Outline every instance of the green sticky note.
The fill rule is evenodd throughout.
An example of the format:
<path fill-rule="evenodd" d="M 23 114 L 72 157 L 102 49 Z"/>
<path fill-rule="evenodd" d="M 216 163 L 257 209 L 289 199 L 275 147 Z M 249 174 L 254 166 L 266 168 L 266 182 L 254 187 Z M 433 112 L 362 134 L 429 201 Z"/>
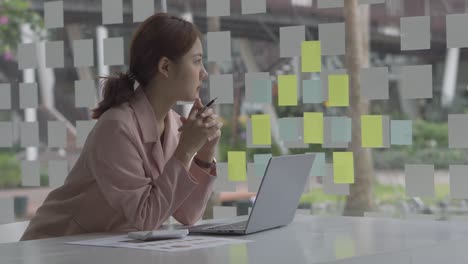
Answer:
<path fill-rule="evenodd" d="M 272 156 L 272 154 L 254 154 L 254 159 L 255 175 L 258 177 L 263 177 L 264 175 L 269 161 Z"/>
<path fill-rule="evenodd" d="M 278 78 L 278 105 L 281 106 L 297 106 L 298 97 L 297 92 L 297 79 L 296 75 L 279 75 Z"/>
<path fill-rule="evenodd" d="M 303 96 L 302 94 L 303 99 L 303 103 L 321 103 L 324 101 L 323 96 L 321 80 L 303 80 Z"/>
<path fill-rule="evenodd" d="M 272 91 L 271 80 L 267 79 L 254 79 L 252 82 L 252 87 L 253 91 L 252 92 L 253 102 L 262 103 L 272 103 Z"/>
<path fill-rule="evenodd" d="M 382 123 L 383 125 L 382 116 L 380 115 L 362 115 L 361 118 L 361 131 L 362 147 L 367 148 L 378 148 L 383 147 L 383 128 Z"/>
<path fill-rule="evenodd" d="M 354 183 L 354 161 L 352 152 L 333 152 L 333 166 L 334 182 L 337 184 L 343 183 L 344 184 L 350 184 Z"/>
<path fill-rule="evenodd" d="M 412 129 L 412 120 L 391 120 L 391 144 L 394 145 L 412 145 L 412 138 L 413 134 Z"/>
<path fill-rule="evenodd" d="M 270 115 L 253 115 L 251 116 L 252 126 L 252 132 L 253 136 L 252 140 L 252 144 L 257 145 L 270 145 L 271 143 L 271 132 Z"/>
<path fill-rule="evenodd" d="M 242 181 L 246 181 L 247 177 L 246 176 L 247 172 L 246 171 L 246 155 L 245 151 L 229 151 L 228 154 L 228 177 L 229 181 L 233 181 L 237 182 Z"/>
<path fill-rule="evenodd" d="M 328 75 L 329 97 L 328 106 L 331 107 L 345 107 L 349 106 L 349 80 L 348 75 L 344 74 L 338 75 Z"/>
<path fill-rule="evenodd" d="M 350 142 L 351 140 L 351 119 L 347 117 L 341 116 L 332 116 L 331 119 L 332 142 Z"/>
<path fill-rule="evenodd" d="M 304 112 L 304 116 L 303 120 L 304 124 L 304 143 L 309 143 L 313 144 L 315 143 L 319 144 L 323 144 L 323 123 L 324 125 L 323 117 L 323 113 L 321 112 Z"/>
<path fill-rule="evenodd" d="M 322 56 L 320 41 L 303 41 L 301 44 L 301 62 L 302 72 L 320 72 L 321 70 L 321 54 Z"/>
<path fill-rule="evenodd" d="M 298 126 L 298 122 L 296 118 L 292 118 L 288 117 L 290 118 L 282 118 L 278 120 L 279 129 L 279 133 L 282 140 L 285 141 L 294 141 L 298 140 L 299 135 Z"/>
<path fill-rule="evenodd" d="M 248 252 L 247 245 L 245 244 L 233 244 L 229 246 L 229 254 L 230 264 L 247 264 L 249 263 L 248 258 Z"/>

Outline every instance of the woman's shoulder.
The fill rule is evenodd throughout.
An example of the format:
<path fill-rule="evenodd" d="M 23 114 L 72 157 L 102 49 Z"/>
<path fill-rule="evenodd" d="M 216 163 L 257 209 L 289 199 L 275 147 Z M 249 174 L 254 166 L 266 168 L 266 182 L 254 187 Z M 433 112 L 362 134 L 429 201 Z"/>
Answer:
<path fill-rule="evenodd" d="M 97 124 L 102 123 L 112 123 L 119 127 L 126 127 L 128 128 L 133 126 L 131 125 L 135 123 L 135 117 L 133 111 L 133 110 L 129 105 L 129 103 L 124 103 L 120 105 L 112 107 L 103 113 L 98 120 Z"/>

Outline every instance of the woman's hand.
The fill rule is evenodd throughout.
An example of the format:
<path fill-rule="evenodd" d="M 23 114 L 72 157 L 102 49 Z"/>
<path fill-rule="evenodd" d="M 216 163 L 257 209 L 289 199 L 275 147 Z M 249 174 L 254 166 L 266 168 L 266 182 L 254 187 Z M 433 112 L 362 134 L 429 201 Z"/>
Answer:
<path fill-rule="evenodd" d="M 197 152 L 197 157 L 202 160 L 209 162 L 211 162 L 215 154 L 216 145 L 219 143 L 221 136 L 221 130 L 223 123 L 218 120 L 219 116 L 214 113 L 213 109 L 208 108 L 198 117 L 203 120 L 203 124 L 205 128 L 210 130 L 211 132 L 206 141 L 203 145 Z M 203 108 L 203 106 L 200 101 L 199 101 L 194 104 L 198 111 Z M 184 126 L 188 119 L 184 117 L 179 117 Z"/>

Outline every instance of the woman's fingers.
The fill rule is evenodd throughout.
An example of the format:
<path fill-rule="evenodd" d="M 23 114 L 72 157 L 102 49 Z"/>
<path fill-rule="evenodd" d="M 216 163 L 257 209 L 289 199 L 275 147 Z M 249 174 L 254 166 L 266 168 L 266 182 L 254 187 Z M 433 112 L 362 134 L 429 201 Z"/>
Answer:
<path fill-rule="evenodd" d="M 198 111 L 203 107 L 203 103 L 202 105 L 200 98 L 197 98 L 194 103 L 189 114 L 188 119 L 195 120 L 195 119 L 197 116 Z"/>
<path fill-rule="evenodd" d="M 216 138 L 221 135 L 221 128 L 223 127 L 223 123 L 221 122 L 217 122 L 215 125 L 210 128 L 209 127 L 210 135 L 208 138 L 209 142 L 210 141 L 215 138 Z"/>
<path fill-rule="evenodd" d="M 208 141 L 210 141 L 217 138 L 221 136 L 221 131 L 218 129 L 217 129 L 214 134 L 208 137 Z"/>
<path fill-rule="evenodd" d="M 205 122 L 204 124 L 206 128 L 210 128 L 214 126 L 219 126 L 220 123 L 222 128 L 222 122 L 218 121 L 216 118 L 212 117 L 210 120 Z"/>
<path fill-rule="evenodd" d="M 207 108 L 204 112 L 200 114 L 200 117 L 205 118 L 207 118 L 213 115 L 214 114 L 214 110 L 211 108 Z"/>

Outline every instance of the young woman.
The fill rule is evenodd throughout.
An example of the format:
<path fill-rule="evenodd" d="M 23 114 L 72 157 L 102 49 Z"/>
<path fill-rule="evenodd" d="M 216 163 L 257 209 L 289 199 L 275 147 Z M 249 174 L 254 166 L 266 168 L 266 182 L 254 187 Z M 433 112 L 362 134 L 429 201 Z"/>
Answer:
<path fill-rule="evenodd" d="M 81 154 L 62 186 L 52 191 L 38 210 L 21 239 L 26 240 L 93 232 L 123 232 L 158 229 L 162 223 L 171 216 L 183 224 L 191 225 L 201 218 L 211 193 L 216 175 L 214 153 L 220 137 L 222 125 L 210 107 L 201 114 L 197 114 L 203 106 L 199 98 L 200 84 L 208 77 L 202 62 L 203 51 L 200 39 L 201 34 L 193 24 L 174 16 L 160 13 L 150 17 L 139 26 L 133 37 L 130 50 L 129 72 L 105 79 L 103 90 L 104 97 L 92 114 L 98 121 L 86 140 Z M 181 117 L 170 108 L 178 101 L 196 101 L 187 118 Z M 134 89 L 135 82 L 139 85 Z"/>

